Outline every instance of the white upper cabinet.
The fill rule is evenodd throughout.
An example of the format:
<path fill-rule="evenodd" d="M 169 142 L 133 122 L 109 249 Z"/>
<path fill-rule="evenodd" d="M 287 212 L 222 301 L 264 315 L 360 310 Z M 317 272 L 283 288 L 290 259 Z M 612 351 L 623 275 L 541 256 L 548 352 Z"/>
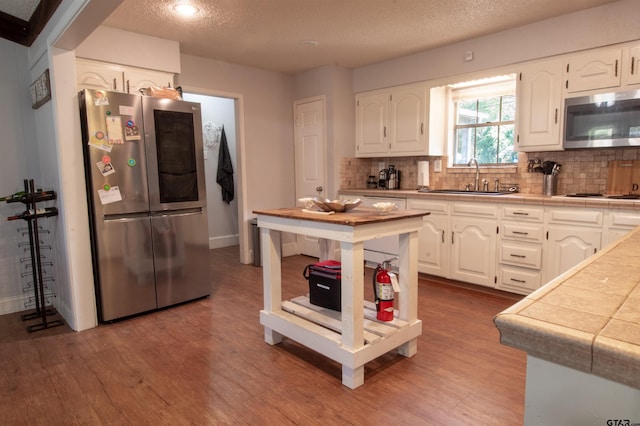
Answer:
<path fill-rule="evenodd" d="M 395 154 L 418 154 L 426 151 L 427 117 L 426 111 L 427 95 L 427 91 L 426 86 L 421 85 L 419 86 L 401 87 L 393 89 L 390 94 L 389 125 L 389 151 Z"/>
<path fill-rule="evenodd" d="M 621 81 L 622 48 L 591 52 L 585 54 L 572 56 L 568 58 L 566 69 L 567 76 L 565 86 L 568 93 L 601 89 L 607 88 L 620 87 Z"/>
<path fill-rule="evenodd" d="M 173 87 L 173 74 L 171 73 L 122 66 L 114 64 L 100 62 L 81 59 L 76 59 L 76 84 L 78 89 L 97 89 L 115 91 L 127 93 L 139 93 L 139 89 L 152 86 L 161 87 Z"/>
<path fill-rule="evenodd" d="M 562 59 L 528 64 L 522 69 L 517 82 L 517 125 L 516 150 L 521 152 L 540 151 L 551 151 L 562 150 L 561 126 L 562 108 L 562 95 L 563 63 Z"/>
<path fill-rule="evenodd" d="M 425 84 L 416 84 L 356 94 L 356 157 L 435 155 L 442 155 L 442 148 L 431 144 L 429 120 L 429 87 Z"/>
<path fill-rule="evenodd" d="M 123 88 L 122 69 L 114 65 L 82 60 L 78 59 L 76 62 L 76 85 L 78 89 L 92 89 L 124 92 Z"/>
<path fill-rule="evenodd" d="M 132 69 L 126 69 L 124 73 L 124 88 L 127 93 L 140 93 L 140 89 L 154 86 L 155 87 L 173 87 L 173 74 L 169 73 L 153 71 L 142 69 Z"/>
<path fill-rule="evenodd" d="M 632 85 L 636 84 L 640 84 L 640 46 L 633 46 L 628 48 L 623 51 L 623 84 Z"/>
<path fill-rule="evenodd" d="M 356 95 L 356 155 L 359 157 L 375 156 L 381 154 L 387 154 L 388 150 L 387 136 L 388 134 L 388 113 L 389 109 L 388 94 L 386 90 L 381 92 L 376 92 L 364 93 Z"/>

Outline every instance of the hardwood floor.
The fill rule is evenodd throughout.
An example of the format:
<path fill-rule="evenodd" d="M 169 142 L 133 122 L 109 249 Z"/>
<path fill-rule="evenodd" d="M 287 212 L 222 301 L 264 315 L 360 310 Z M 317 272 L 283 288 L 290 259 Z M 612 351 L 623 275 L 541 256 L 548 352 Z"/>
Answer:
<path fill-rule="evenodd" d="M 273 347 L 264 342 L 258 314 L 262 306 L 262 268 L 239 264 L 237 247 L 211 250 L 212 292 L 211 297 L 78 333 L 59 327 L 27 336 L 23 327 L 14 327 L 0 339 L 0 393 L 0 418 L 3 425 L 42 424 L 170 425 L 199 424 L 445 425 L 517 425 L 523 422 L 526 353 L 500 345 L 498 332 L 492 322 L 493 316 L 520 298 L 512 295 L 479 291 L 421 278 L 419 285 L 419 316 L 423 322 L 423 333 L 418 342 L 418 352 L 412 359 L 389 353 L 365 365 L 365 385 L 353 390 L 341 385 L 341 366 L 288 339 Z M 307 292 L 302 270 L 314 259 L 296 255 L 283 261 L 283 298 L 291 298 Z M 370 274 L 365 281 L 365 295 L 371 296 Z M 3 328 L 11 318 L 3 318 L 0 324 Z"/>

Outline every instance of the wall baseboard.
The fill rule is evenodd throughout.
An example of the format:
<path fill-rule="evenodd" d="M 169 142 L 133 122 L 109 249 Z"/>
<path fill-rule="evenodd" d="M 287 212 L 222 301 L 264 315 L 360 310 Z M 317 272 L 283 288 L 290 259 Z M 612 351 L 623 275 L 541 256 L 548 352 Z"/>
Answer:
<path fill-rule="evenodd" d="M 9 297 L 0 299 L 0 315 L 10 314 L 27 310 L 29 308 L 25 308 L 25 304 L 28 302 L 29 296 L 26 295 L 22 296 Z"/>
<path fill-rule="evenodd" d="M 215 237 L 209 237 L 209 249 L 221 248 L 230 246 L 239 245 L 239 237 L 236 233 L 235 235 L 231 235 Z"/>

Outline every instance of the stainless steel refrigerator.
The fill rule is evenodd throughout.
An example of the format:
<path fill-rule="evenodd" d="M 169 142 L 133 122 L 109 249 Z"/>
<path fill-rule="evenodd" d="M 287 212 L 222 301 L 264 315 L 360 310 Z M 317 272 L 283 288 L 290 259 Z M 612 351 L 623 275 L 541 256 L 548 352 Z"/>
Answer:
<path fill-rule="evenodd" d="M 196 103 L 114 92 L 87 89 L 79 93 L 79 97 L 92 244 L 92 255 L 99 320 L 106 322 L 161 308 L 210 295 L 208 228 L 200 104 Z"/>

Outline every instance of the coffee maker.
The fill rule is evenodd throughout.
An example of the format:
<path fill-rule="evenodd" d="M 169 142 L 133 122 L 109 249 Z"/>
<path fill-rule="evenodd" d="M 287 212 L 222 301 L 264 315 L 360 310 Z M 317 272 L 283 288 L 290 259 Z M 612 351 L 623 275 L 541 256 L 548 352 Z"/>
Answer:
<path fill-rule="evenodd" d="M 400 189 L 400 171 L 396 169 L 394 165 L 390 165 L 387 169 L 380 170 L 379 175 L 379 179 L 378 184 L 379 188 L 384 189 Z"/>

